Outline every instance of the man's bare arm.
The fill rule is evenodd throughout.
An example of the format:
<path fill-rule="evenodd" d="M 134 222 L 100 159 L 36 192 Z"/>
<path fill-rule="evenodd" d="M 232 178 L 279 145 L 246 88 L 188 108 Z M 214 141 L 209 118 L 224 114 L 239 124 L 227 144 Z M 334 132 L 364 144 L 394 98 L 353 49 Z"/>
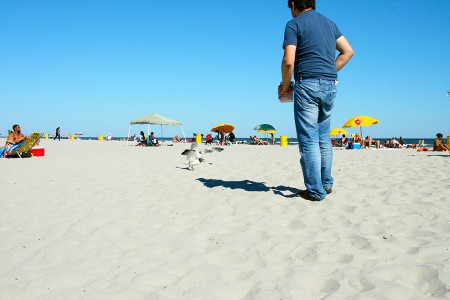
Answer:
<path fill-rule="evenodd" d="M 294 45 L 286 45 L 284 48 L 284 55 L 282 61 L 281 67 L 282 77 L 282 85 L 281 89 L 279 89 L 278 93 L 279 97 L 287 93 L 289 88 L 289 85 L 291 81 L 294 69 L 295 61 L 296 46 Z"/>
<path fill-rule="evenodd" d="M 338 56 L 336 59 L 336 70 L 339 71 L 345 66 L 354 54 L 354 50 L 353 49 L 347 40 L 344 36 L 342 36 L 336 40 L 336 48 L 340 54 Z"/>

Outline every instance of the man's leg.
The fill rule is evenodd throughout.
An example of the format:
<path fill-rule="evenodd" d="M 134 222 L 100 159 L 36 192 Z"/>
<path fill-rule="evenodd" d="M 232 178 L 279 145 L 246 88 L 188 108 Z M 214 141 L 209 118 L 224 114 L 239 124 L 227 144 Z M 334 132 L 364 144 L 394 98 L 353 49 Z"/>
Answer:
<path fill-rule="evenodd" d="M 335 81 L 323 80 L 321 82 L 321 104 L 319 107 L 319 115 L 318 119 L 319 129 L 320 146 L 321 158 L 321 174 L 322 184 L 325 189 L 329 190 L 333 186 L 334 180 L 331 174 L 333 153 L 329 135 L 330 130 L 331 112 L 334 105 L 334 98 L 335 98 L 337 89 L 336 88 Z"/>
<path fill-rule="evenodd" d="M 320 85 L 318 80 L 304 80 L 295 84 L 294 110 L 296 127 L 300 153 L 301 157 L 300 161 L 302 169 L 305 185 L 311 197 L 318 200 L 325 198 L 326 192 L 323 187 L 321 176 L 321 150 L 319 146 L 319 126 L 318 122 L 320 101 L 317 97 L 320 93 Z M 328 135 L 328 143 L 331 145 Z"/>

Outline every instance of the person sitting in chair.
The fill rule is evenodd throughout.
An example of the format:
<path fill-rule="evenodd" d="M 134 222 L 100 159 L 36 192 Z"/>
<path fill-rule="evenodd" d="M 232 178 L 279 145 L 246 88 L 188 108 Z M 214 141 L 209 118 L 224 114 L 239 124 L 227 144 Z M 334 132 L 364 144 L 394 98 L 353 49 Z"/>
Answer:
<path fill-rule="evenodd" d="M 12 126 L 13 130 L 8 136 L 5 144 L 5 148 L 9 148 L 23 142 L 27 139 L 30 138 L 21 133 L 21 130 L 19 125 L 16 124 Z"/>
<path fill-rule="evenodd" d="M 360 135 L 356 133 L 354 136 L 353 141 L 354 144 L 358 144 L 357 143 L 361 144 L 361 146 L 363 145 L 363 141 L 361 136 Z"/>
<path fill-rule="evenodd" d="M 257 145 L 263 145 L 265 144 L 264 141 L 255 136 L 250 136 L 252 140 L 252 144 Z"/>
<path fill-rule="evenodd" d="M 24 143 L 29 137 L 22 134 L 21 130 L 19 125 L 15 124 L 12 128 L 13 130 L 14 131 L 10 132 L 6 140 L 5 145 L 4 147 L 0 147 L 0 157 L 2 157 L 4 153 L 6 153 L 10 151 L 12 147 L 19 145 Z"/>

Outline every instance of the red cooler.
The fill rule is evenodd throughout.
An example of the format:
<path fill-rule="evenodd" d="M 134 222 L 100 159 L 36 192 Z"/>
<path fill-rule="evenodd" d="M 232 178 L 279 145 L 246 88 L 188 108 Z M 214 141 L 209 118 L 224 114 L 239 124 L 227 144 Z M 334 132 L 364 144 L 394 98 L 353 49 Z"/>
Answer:
<path fill-rule="evenodd" d="M 45 156 L 45 148 L 31 148 L 30 152 L 34 155 L 32 156 Z"/>

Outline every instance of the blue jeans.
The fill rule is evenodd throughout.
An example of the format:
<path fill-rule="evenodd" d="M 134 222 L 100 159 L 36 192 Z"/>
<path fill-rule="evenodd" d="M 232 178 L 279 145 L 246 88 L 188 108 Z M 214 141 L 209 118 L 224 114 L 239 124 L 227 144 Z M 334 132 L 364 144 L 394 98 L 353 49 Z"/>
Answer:
<path fill-rule="evenodd" d="M 331 175 L 332 163 L 332 147 L 329 135 L 331 114 L 337 90 L 337 81 L 333 80 L 315 79 L 304 79 L 296 82 L 295 86 L 294 107 L 295 122 L 300 153 L 301 157 L 300 162 L 303 174 L 305 185 L 311 196 L 319 200 L 325 199 L 326 195 L 325 188 L 332 187 L 334 181 Z"/>

